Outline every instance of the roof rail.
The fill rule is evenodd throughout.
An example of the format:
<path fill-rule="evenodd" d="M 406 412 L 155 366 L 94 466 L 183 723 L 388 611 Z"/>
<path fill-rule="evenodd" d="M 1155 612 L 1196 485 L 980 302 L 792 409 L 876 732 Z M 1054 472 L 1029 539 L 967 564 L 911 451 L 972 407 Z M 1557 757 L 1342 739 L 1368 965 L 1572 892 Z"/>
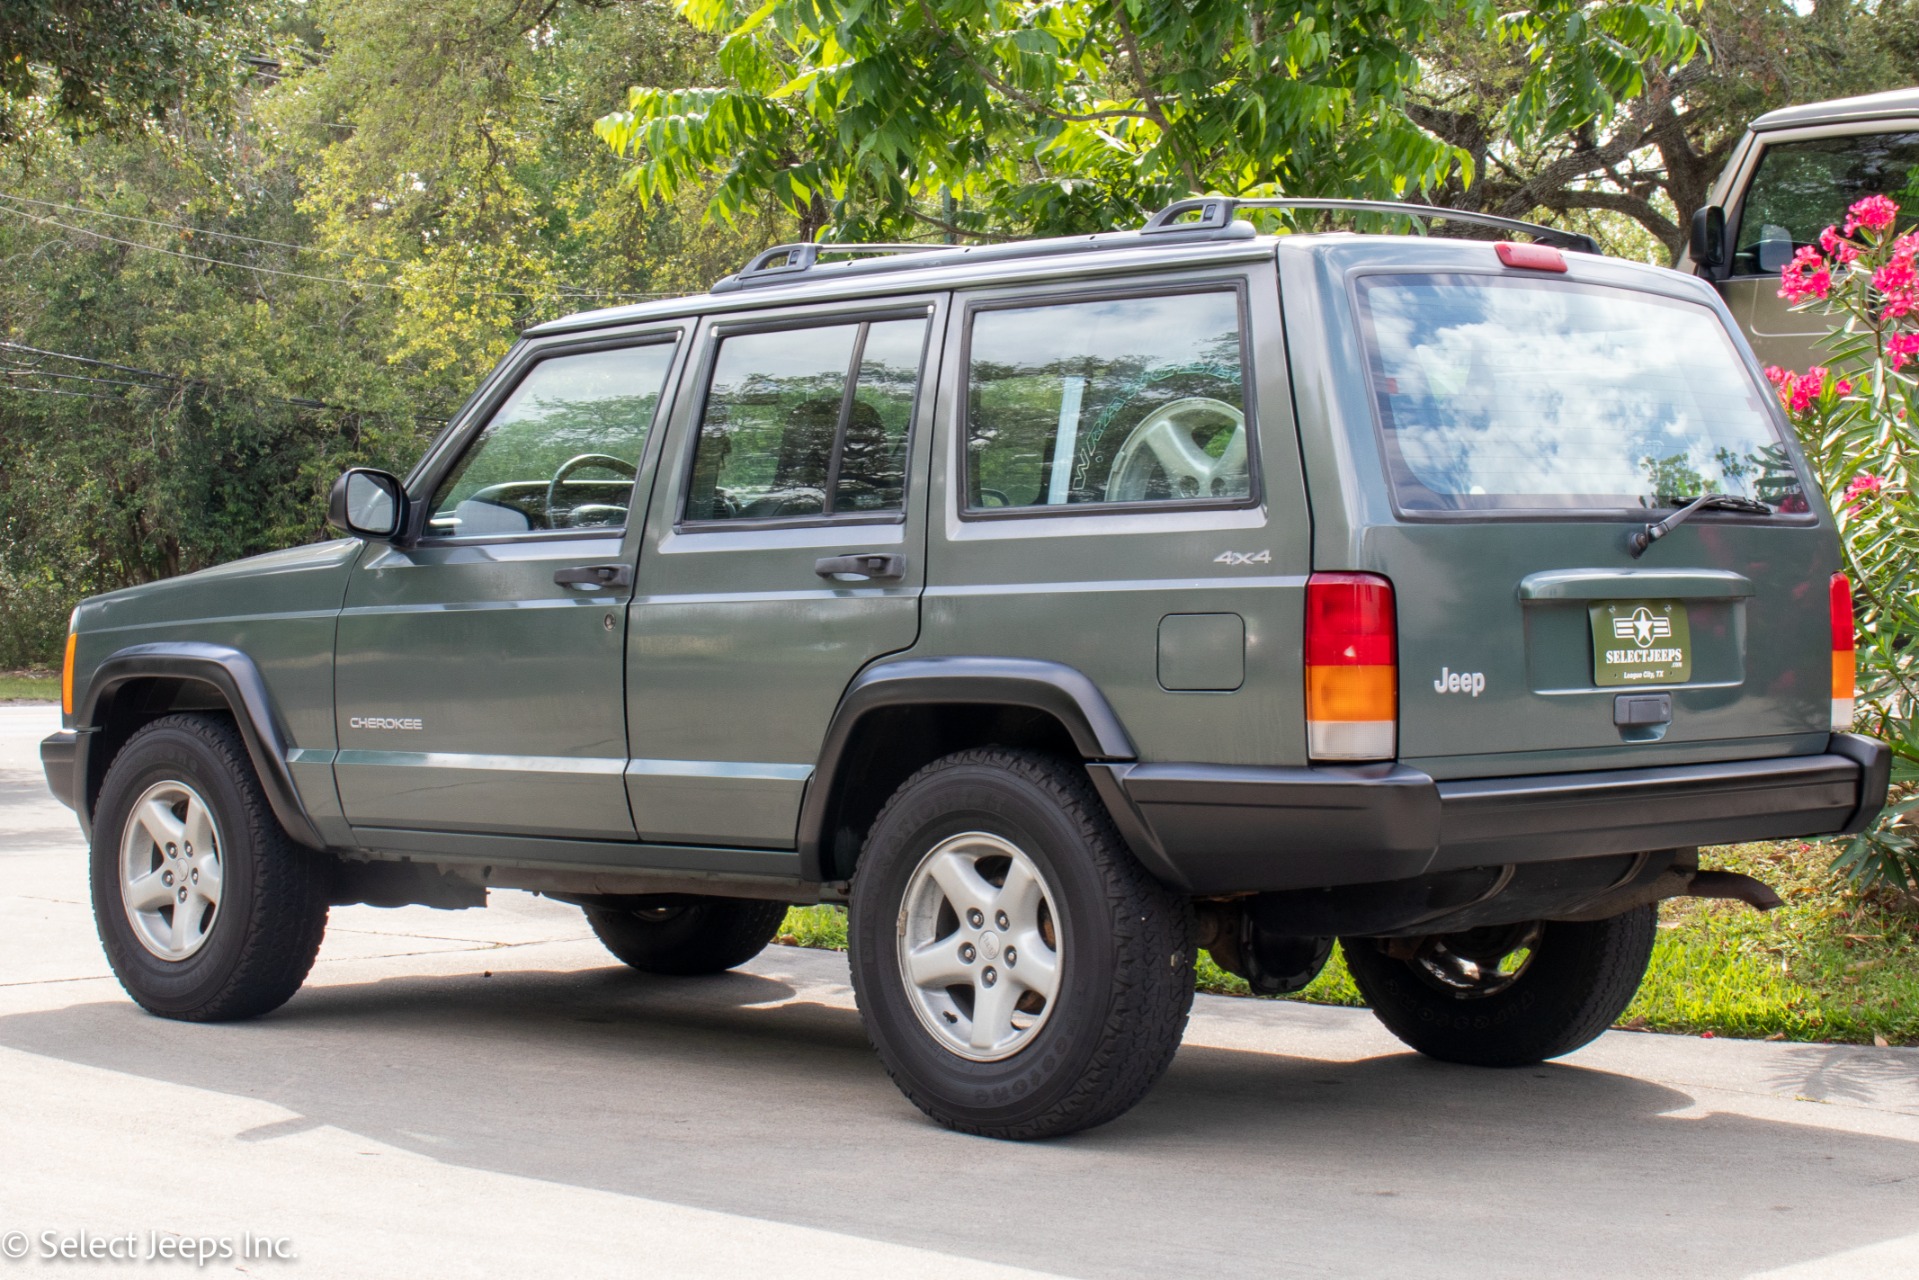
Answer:
<path fill-rule="evenodd" d="M 1214 195 L 1177 201 L 1152 215 L 1141 229 L 1141 236 L 1227 229 L 1233 223 L 1236 210 L 1248 208 L 1365 212 L 1412 216 L 1423 224 L 1433 220 L 1453 221 L 1529 235 L 1536 241 L 1571 251 L 1598 255 L 1602 252 L 1596 240 L 1589 235 L 1490 214 L 1402 202 L 1345 199 L 1241 198 Z M 1179 221 L 1193 212 L 1200 214 L 1197 220 Z"/>
<path fill-rule="evenodd" d="M 822 255 L 889 255 L 926 252 L 950 249 L 950 245 L 894 243 L 846 244 L 806 242 L 794 242 L 774 246 L 761 252 L 738 271 L 715 283 L 711 291 L 717 293 L 752 287 L 764 283 L 778 283 L 784 278 L 804 273 L 817 266 Z"/>

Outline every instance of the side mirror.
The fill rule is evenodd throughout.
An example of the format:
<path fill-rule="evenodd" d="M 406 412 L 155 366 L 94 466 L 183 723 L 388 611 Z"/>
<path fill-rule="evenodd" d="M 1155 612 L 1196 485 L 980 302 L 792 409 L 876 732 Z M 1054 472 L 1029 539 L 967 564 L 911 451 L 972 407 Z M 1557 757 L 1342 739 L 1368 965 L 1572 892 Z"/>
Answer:
<path fill-rule="evenodd" d="M 1709 275 L 1715 275 L 1727 264 L 1726 239 L 1726 221 L 1723 207 L 1710 205 L 1695 211 L 1691 227 L 1690 252 L 1694 266 Z"/>
<path fill-rule="evenodd" d="M 329 526 L 346 533 L 378 540 L 388 540 L 398 536 L 405 526 L 406 496 L 401 480 L 389 473 L 371 468 L 353 468 L 344 473 L 335 483 L 329 495 L 326 519 Z"/>

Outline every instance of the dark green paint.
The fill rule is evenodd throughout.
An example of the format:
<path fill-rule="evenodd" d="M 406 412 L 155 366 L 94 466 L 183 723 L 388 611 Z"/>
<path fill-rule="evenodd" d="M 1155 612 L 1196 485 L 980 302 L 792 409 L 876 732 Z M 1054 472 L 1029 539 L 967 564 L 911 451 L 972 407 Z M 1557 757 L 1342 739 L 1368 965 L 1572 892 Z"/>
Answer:
<path fill-rule="evenodd" d="M 966 264 L 651 304 L 546 328 L 522 343 L 408 481 L 417 505 L 530 360 L 570 344 L 678 335 L 679 349 L 637 477 L 626 531 L 389 545 L 340 540 L 88 601 L 78 610 L 80 678 L 111 651 L 150 640 L 201 639 L 240 647 L 260 664 L 287 730 L 298 789 L 330 843 L 387 856 L 482 856 L 501 865 L 644 868 L 775 875 L 791 873 L 800 807 L 843 690 L 876 660 L 965 656 L 1041 659 L 1078 669 L 1098 687 L 1147 763 L 1306 765 L 1301 648 L 1306 580 L 1316 569 L 1382 572 L 1396 585 L 1400 647 L 1400 760 L 1443 780 L 1795 755 L 1824 750 L 1828 711 L 1826 584 L 1840 557 L 1827 511 L 1768 518 L 1704 512 L 1634 560 L 1626 542 L 1644 512 L 1541 518 L 1401 519 L 1388 494 L 1350 301 L 1355 271 L 1500 271 L 1489 244 L 1396 238 L 1296 236 Z M 965 512 L 959 466 L 968 410 L 964 343 L 970 307 L 1150 288 L 1231 288 L 1244 298 L 1254 498 L 1193 506 L 1004 514 Z M 881 310 L 929 315 L 929 337 L 899 516 L 686 525 L 680 520 L 709 354 L 730 325 L 844 321 Z M 1614 691 L 1593 669 L 1592 609 L 1641 600 L 1673 601 L 1686 612 L 1691 663 L 1672 685 L 1673 723 L 1657 740 L 1631 741 L 1612 722 Z M 1664 292 L 1726 310 L 1702 283 L 1641 266 L 1570 254 L 1570 279 Z M 903 556 L 905 575 L 887 583 L 821 579 L 815 561 L 856 552 Z M 600 563 L 630 566 L 634 582 L 580 591 L 553 583 L 554 569 Z"/>

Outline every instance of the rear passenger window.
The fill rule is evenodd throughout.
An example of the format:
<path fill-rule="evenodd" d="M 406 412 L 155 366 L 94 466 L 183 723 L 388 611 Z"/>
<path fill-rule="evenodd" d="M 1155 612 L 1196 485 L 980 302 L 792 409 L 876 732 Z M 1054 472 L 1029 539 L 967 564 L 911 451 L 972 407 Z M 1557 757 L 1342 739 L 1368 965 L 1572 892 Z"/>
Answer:
<path fill-rule="evenodd" d="M 746 334 L 724 338 L 715 357 L 684 514 L 688 521 L 825 517 L 901 511 L 907 448 L 928 324 L 924 316 L 915 318 Z"/>
<path fill-rule="evenodd" d="M 1239 502 L 1251 496 L 1240 303 L 1236 291 L 1216 291 L 982 310 L 974 315 L 970 334 L 967 471 L 968 506 L 976 510 L 1124 503 Z"/>

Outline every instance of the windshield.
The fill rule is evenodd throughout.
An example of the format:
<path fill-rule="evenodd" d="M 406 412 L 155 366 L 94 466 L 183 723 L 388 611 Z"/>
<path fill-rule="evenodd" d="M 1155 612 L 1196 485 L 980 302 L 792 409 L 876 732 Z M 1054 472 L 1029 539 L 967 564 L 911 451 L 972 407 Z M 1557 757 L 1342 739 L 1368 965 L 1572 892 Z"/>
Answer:
<path fill-rule="evenodd" d="M 1709 492 L 1744 496 L 1787 510 L 1806 510 L 1797 473 L 1782 442 L 1765 388 L 1751 376 L 1715 312 L 1708 307 L 1637 291 L 1544 280 L 1476 275 L 1362 276 L 1358 293 L 1380 423 L 1397 503 L 1407 511 L 1595 510 L 1668 506 Z"/>
<path fill-rule="evenodd" d="M 1919 210 L 1919 132 L 1853 135 L 1767 144 L 1744 197 L 1732 270 L 1735 275 L 1774 275 L 1791 260 L 1795 249 L 1815 243 L 1825 227 L 1843 222 L 1847 209 L 1858 200 L 1874 193 L 1892 196 L 1906 210 Z M 1911 211 L 1901 216 L 1901 230 L 1915 223 Z"/>

